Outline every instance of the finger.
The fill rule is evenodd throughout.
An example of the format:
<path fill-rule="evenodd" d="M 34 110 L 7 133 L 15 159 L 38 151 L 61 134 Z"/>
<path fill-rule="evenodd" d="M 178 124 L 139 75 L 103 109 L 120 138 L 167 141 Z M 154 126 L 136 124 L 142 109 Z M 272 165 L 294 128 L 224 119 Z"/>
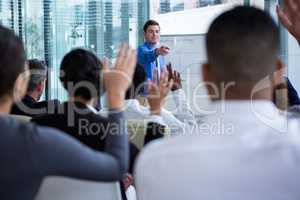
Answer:
<path fill-rule="evenodd" d="M 163 55 L 167 55 L 169 52 L 169 50 L 167 49 L 163 49 L 162 53 Z"/>
<path fill-rule="evenodd" d="M 297 4 L 295 4 L 294 0 L 284 0 L 285 8 L 285 10 L 290 14 L 288 15 L 293 14 L 297 12 Z"/>
<path fill-rule="evenodd" d="M 137 57 L 136 50 L 132 49 L 130 49 L 130 52 L 128 60 L 128 69 L 129 67 L 131 71 L 131 75 L 133 75 L 134 72 L 137 64 Z"/>
<path fill-rule="evenodd" d="M 148 81 L 147 85 L 148 93 L 148 98 L 152 98 L 156 95 L 158 90 L 157 85 L 153 82 L 149 80 Z"/>
<path fill-rule="evenodd" d="M 109 71 L 109 59 L 107 57 L 103 57 L 102 63 L 103 71 Z"/>
<path fill-rule="evenodd" d="M 173 77 L 172 69 L 173 71 L 171 63 L 168 63 L 167 68 L 167 69 L 169 73 L 169 79 L 172 79 Z"/>
<path fill-rule="evenodd" d="M 174 69 L 173 81 L 176 83 L 178 80 L 177 73 Z"/>
<path fill-rule="evenodd" d="M 276 9 L 278 17 L 280 21 L 283 25 L 285 27 L 289 30 L 291 29 L 292 25 L 292 23 L 286 14 L 282 11 L 278 5 L 277 5 Z"/>
<path fill-rule="evenodd" d="M 130 47 L 129 46 L 125 56 L 123 64 L 121 64 L 119 68 L 117 69 L 121 71 L 129 77 L 129 79 L 132 79 L 135 69 L 137 60 L 136 51 Z"/>
<path fill-rule="evenodd" d="M 174 79 L 178 78 L 177 77 L 177 71 L 175 70 L 174 69 L 173 74 Z"/>
<path fill-rule="evenodd" d="M 154 83 L 158 83 L 158 78 L 157 75 L 158 77 L 158 73 L 157 69 L 154 69 L 153 74 L 153 81 Z"/>
<path fill-rule="evenodd" d="M 168 84 L 167 89 L 168 87 L 168 93 L 170 91 L 174 83 L 174 81 L 175 80 L 171 79 Z"/>
<path fill-rule="evenodd" d="M 168 82 L 169 77 L 168 74 L 169 74 L 165 69 L 161 74 L 159 83 L 163 84 Z"/>
<path fill-rule="evenodd" d="M 166 50 L 169 50 L 171 48 L 167 47 L 169 46 L 163 45 L 160 47 Z"/>
<path fill-rule="evenodd" d="M 171 63 L 168 63 L 166 66 L 167 70 L 169 71 L 173 70 L 171 68 Z"/>
<path fill-rule="evenodd" d="M 128 44 L 127 47 L 125 51 L 124 62 L 123 60 L 123 65 L 120 66 L 120 70 L 122 70 L 127 69 L 131 58 L 132 58 L 133 54 L 133 50 Z"/>
<path fill-rule="evenodd" d="M 113 68 L 119 69 L 121 65 L 122 66 L 124 63 L 124 61 L 127 49 L 128 49 L 128 45 L 124 43 L 121 45 L 121 47 L 119 51 L 115 65 L 115 67 Z"/>
<path fill-rule="evenodd" d="M 169 92 L 173 86 L 174 82 L 172 78 L 162 89 L 161 93 L 164 97 L 168 95 Z"/>
<path fill-rule="evenodd" d="M 148 94 L 150 94 L 152 89 L 152 83 L 149 79 L 147 82 L 147 88 Z"/>

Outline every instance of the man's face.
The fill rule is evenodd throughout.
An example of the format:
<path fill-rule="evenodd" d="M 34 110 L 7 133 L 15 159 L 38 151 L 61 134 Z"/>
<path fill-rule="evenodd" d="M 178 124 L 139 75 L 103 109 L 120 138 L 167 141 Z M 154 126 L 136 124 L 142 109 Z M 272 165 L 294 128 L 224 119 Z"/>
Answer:
<path fill-rule="evenodd" d="M 147 42 L 154 44 L 157 44 L 159 42 L 160 38 L 160 27 L 157 25 L 149 25 L 145 33 L 144 32 L 144 36 L 146 41 Z"/>

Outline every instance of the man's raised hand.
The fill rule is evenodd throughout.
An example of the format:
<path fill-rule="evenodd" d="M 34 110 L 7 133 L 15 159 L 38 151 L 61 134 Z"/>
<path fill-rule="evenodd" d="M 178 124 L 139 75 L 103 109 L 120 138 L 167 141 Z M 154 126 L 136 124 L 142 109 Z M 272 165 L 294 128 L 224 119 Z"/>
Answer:
<path fill-rule="evenodd" d="M 300 0 L 284 0 L 285 5 L 283 9 L 281 9 L 277 4 L 277 9 L 276 7 L 278 17 L 280 21 L 287 30 L 295 37 L 299 44 L 300 44 Z"/>
<path fill-rule="evenodd" d="M 125 94 L 127 90 L 131 83 L 136 64 L 136 51 L 134 50 L 126 44 L 123 44 L 120 50 L 117 58 L 113 68 L 109 70 L 109 60 L 106 58 L 104 58 L 103 63 L 103 75 L 104 83 L 107 93 L 109 108 L 112 109 L 120 109 L 123 107 Z"/>

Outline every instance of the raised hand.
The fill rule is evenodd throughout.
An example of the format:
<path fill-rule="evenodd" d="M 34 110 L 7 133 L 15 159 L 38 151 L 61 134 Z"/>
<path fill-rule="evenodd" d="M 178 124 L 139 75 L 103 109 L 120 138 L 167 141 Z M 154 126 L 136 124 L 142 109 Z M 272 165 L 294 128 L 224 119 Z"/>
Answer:
<path fill-rule="evenodd" d="M 134 50 L 126 44 L 123 44 L 119 52 L 117 59 L 113 68 L 109 70 L 109 60 L 106 58 L 104 58 L 103 63 L 103 75 L 104 83 L 107 93 L 108 100 L 108 104 L 110 109 L 120 109 L 123 107 L 125 94 L 127 90 L 131 83 L 136 64 L 136 51 Z"/>
<path fill-rule="evenodd" d="M 180 73 L 175 70 L 173 70 L 172 65 L 173 64 L 169 63 L 167 64 L 167 68 L 169 76 L 169 80 L 173 79 L 173 83 L 174 82 L 171 89 L 173 91 L 175 91 L 182 88 L 181 79 Z"/>
<path fill-rule="evenodd" d="M 163 71 L 161 74 L 159 82 L 156 77 L 157 77 L 157 71 L 154 71 L 154 77 L 153 81 L 148 80 L 148 102 L 150 107 L 151 113 L 151 114 L 160 115 L 161 113 L 161 109 L 165 99 L 171 89 L 171 88 L 173 84 L 173 79 L 171 79 L 169 80 L 168 72 L 167 71 Z"/>
<path fill-rule="evenodd" d="M 299 44 L 300 44 L 300 0 L 284 0 L 285 5 L 283 10 L 277 4 L 277 14 L 280 21 L 287 30 L 297 39 Z"/>

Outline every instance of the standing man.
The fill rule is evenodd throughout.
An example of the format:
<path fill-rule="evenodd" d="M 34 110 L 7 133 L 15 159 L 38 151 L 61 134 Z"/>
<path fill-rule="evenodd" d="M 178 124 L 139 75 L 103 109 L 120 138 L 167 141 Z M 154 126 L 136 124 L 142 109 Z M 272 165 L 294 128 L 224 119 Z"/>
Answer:
<path fill-rule="evenodd" d="M 143 28 L 144 32 L 144 37 L 145 41 L 143 45 L 139 46 L 138 51 L 138 63 L 143 66 L 144 66 L 146 73 L 147 79 L 149 80 L 153 80 L 153 73 L 156 68 L 158 72 L 157 75 L 157 80 L 159 80 L 161 72 L 166 69 L 165 65 L 164 56 L 168 54 L 170 49 L 166 46 L 162 45 L 163 46 L 157 47 L 157 46 L 160 40 L 160 28 L 159 23 L 153 20 L 148 20 L 145 24 Z"/>

